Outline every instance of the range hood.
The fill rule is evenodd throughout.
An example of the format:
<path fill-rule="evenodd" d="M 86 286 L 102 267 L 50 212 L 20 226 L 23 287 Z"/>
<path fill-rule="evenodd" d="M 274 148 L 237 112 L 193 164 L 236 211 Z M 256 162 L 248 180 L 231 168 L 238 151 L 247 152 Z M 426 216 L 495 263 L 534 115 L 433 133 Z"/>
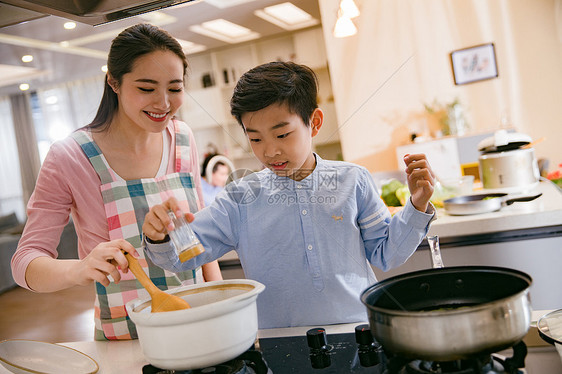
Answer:
<path fill-rule="evenodd" d="M 184 3 L 200 1 L 198 0 L 35 0 L 31 1 L 25 0 L 0 0 L 0 9 L 4 4 L 8 5 L 4 8 L 16 8 L 29 11 L 34 17 L 26 20 L 37 18 L 37 15 L 53 15 L 95 26 L 152 11 Z M 6 21 L 3 25 L 9 25 Z"/>

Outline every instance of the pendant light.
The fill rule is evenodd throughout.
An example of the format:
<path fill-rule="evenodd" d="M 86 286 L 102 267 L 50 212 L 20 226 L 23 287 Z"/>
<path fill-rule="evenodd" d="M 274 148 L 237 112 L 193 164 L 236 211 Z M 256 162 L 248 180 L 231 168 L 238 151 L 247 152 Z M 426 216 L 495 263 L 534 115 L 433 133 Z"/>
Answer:
<path fill-rule="evenodd" d="M 357 29 L 351 19 L 346 17 L 340 16 L 337 20 L 334 29 L 333 35 L 337 38 L 341 38 L 351 36 L 357 34 Z"/>
<path fill-rule="evenodd" d="M 338 15 L 336 23 L 334 27 L 333 35 L 337 38 L 341 38 L 351 36 L 357 34 L 357 29 L 352 20 L 354 18 L 360 15 L 359 10 L 353 0 L 341 0 L 340 5 L 338 11 Z"/>

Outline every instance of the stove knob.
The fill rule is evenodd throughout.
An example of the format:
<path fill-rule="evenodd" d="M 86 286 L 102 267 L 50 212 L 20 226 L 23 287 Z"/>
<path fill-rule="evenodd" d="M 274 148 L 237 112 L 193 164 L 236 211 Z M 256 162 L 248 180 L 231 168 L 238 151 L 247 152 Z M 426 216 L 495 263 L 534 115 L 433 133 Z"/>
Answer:
<path fill-rule="evenodd" d="M 309 357 L 312 368 L 317 369 L 323 369 L 329 367 L 331 364 L 331 358 L 328 352 L 326 332 L 324 328 L 315 328 L 307 331 L 307 341 L 309 348 Z"/>
<path fill-rule="evenodd" d="M 355 327 L 355 337 L 358 344 L 358 348 L 357 350 L 361 366 L 365 367 L 369 367 L 377 365 L 381 362 L 380 356 L 381 350 L 380 344 L 376 343 L 371 333 L 370 326 L 367 324 L 363 324 Z"/>
<path fill-rule="evenodd" d="M 307 334 L 306 332 L 308 346 L 313 349 L 323 349 L 327 345 L 327 341 L 326 332 L 324 328 L 315 328 L 307 331 Z"/>
<path fill-rule="evenodd" d="M 357 343 L 361 345 L 371 345 L 374 341 L 373 337 L 371 333 L 370 326 L 369 324 L 361 324 L 363 325 L 356 326 L 355 329 L 355 338 Z"/>

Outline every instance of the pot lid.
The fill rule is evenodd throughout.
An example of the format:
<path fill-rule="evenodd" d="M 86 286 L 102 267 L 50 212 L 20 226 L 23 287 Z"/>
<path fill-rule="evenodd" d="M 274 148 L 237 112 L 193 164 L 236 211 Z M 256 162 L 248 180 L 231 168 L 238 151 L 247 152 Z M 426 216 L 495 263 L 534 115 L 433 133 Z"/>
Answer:
<path fill-rule="evenodd" d="M 520 133 L 509 133 L 505 130 L 497 130 L 493 136 L 483 139 L 478 145 L 478 150 L 484 153 L 499 152 L 513 150 L 520 148 L 522 146 L 530 143 L 532 139 L 528 135 Z"/>
<path fill-rule="evenodd" d="M 562 345 L 562 309 L 548 313 L 540 318 L 537 323 L 537 328 L 541 337 L 547 342 L 551 344 L 557 343 Z"/>

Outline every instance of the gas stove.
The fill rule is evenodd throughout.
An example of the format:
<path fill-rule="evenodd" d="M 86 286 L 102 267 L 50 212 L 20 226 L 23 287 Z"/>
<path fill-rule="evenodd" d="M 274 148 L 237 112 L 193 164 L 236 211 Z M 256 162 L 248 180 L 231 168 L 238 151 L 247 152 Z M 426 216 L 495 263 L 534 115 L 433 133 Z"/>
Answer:
<path fill-rule="evenodd" d="M 436 362 L 420 360 L 413 360 L 385 354 L 383 347 L 373 340 L 368 324 L 362 324 L 355 327 L 354 333 L 327 334 L 323 328 L 314 328 L 307 331 L 306 335 L 265 338 L 260 338 L 252 348 L 233 360 L 211 367 L 185 371 L 165 371 L 147 364 L 143 369 L 143 374 L 270 374 L 282 374 L 286 373 L 299 374 L 317 373 L 322 374 L 342 374 L 346 373 L 371 374 L 524 374 L 524 362 L 528 349 L 522 341 L 512 347 L 514 357 L 508 358 L 494 354 L 475 355 L 469 359 L 447 362 Z"/>

